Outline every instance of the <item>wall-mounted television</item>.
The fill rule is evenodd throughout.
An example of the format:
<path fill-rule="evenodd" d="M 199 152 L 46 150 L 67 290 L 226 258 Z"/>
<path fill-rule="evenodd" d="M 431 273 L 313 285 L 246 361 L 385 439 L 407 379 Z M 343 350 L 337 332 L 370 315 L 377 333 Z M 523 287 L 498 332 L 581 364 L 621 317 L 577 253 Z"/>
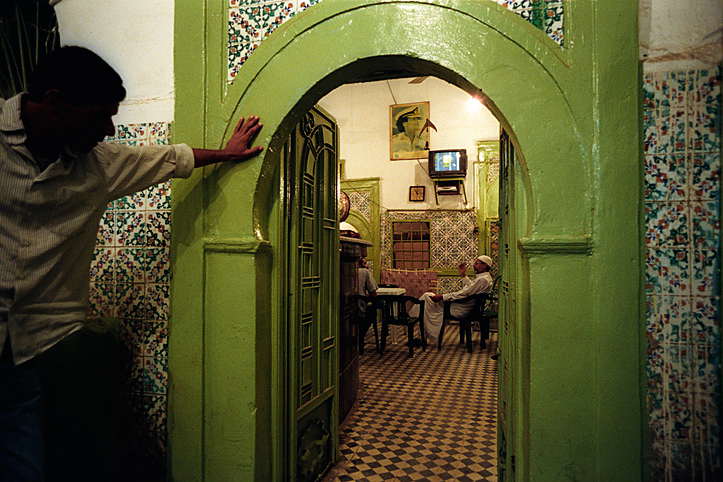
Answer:
<path fill-rule="evenodd" d="M 467 158 L 466 149 L 450 149 L 446 150 L 441 150 L 429 151 L 428 160 L 428 169 L 430 177 L 433 179 L 449 177 L 465 177 L 467 168 Z"/>

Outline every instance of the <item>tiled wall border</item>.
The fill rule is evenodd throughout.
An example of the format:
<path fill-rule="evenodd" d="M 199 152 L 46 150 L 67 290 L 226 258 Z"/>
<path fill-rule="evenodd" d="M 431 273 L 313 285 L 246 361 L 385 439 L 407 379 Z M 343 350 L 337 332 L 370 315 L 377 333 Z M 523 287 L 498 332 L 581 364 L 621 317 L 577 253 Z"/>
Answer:
<path fill-rule="evenodd" d="M 168 324 L 170 273 L 170 239 L 171 185 L 169 181 L 109 203 L 100 224 L 90 275 L 90 300 L 89 317 L 119 317 L 124 388 L 121 418 L 122 452 L 143 452 L 143 459 L 127 454 L 120 454 L 124 464 L 139 464 L 143 472 L 147 472 L 149 462 L 162 472 L 165 466 L 168 365 Z M 115 136 L 106 140 L 131 145 L 165 145 L 170 143 L 171 127 L 168 122 L 117 125 Z"/>
<path fill-rule="evenodd" d="M 229 0 L 228 17 L 228 61 L 227 82 L 232 82 L 245 62 L 262 41 L 266 38 L 279 26 L 290 19 L 296 14 L 323 0 Z M 563 48 L 564 44 L 564 2 L 560 0 L 489 0 L 497 3 L 513 11 L 532 24 L 541 29 L 554 41 Z"/>
<path fill-rule="evenodd" d="M 720 345 L 720 291 L 721 167 L 720 163 L 721 77 L 718 68 L 709 69 L 646 73 L 644 79 L 644 115 L 645 171 L 647 335 L 648 339 L 647 388 L 650 461 L 653 481 L 684 480 L 713 480 L 712 474 L 721 469 L 720 427 L 721 420 Z"/>

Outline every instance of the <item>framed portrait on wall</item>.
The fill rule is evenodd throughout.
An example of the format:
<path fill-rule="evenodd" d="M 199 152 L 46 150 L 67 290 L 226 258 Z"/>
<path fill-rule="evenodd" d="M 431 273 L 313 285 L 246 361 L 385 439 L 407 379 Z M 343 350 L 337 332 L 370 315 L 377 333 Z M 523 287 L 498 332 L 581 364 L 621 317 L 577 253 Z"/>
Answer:
<path fill-rule="evenodd" d="M 430 107 L 428 102 L 421 102 L 417 103 L 390 105 L 390 159 L 395 160 L 427 158 L 428 154 L 430 130 L 428 126 Z"/>

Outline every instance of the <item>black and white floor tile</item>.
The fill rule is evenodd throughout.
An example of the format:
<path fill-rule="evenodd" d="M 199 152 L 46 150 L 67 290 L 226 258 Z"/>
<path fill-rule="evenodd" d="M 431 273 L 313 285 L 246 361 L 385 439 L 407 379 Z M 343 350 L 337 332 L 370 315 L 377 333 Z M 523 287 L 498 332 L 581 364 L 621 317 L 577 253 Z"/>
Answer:
<path fill-rule="evenodd" d="M 471 354 L 459 342 L 458 327 L 448 327 L 442 350 L 430 346 L 424 351 L 415 347 L 414 358 L 408 359 L 408 347 L 403 344 L 388 345 L 383 357 L 374 349 L 373 334 L 367 338 L 367 349 L 360 359 L 360 388 L 356 404 L 341 427 L 339 461 L 324 478 L 324 482 L 359 481 L 371 482 L 380 481 L 402 482 L 413 481 L 497 481 L 496 449 L 497 397 L 497 362 L 489 357 L 496 352 L 496 333 L 492 333 L 487 349 L 479 350 L 478 333 L 474 333 L 475 348 Z"/>

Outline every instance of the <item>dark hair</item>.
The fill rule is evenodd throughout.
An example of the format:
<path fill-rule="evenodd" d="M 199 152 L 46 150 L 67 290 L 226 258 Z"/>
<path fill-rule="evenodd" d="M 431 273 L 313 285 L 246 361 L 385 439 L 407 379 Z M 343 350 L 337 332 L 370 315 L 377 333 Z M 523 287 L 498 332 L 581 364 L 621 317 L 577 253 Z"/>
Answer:
<path fill-rule="evenodd" d="M 55 89 L 69 102 L 78 105 L 96 105 L 110 103 L 118 103 L 125 98 L 126 92 L 120 76 L 111 66 L 95 53 L 85 48 L 76 46 L 65 46 L 51 52 L 44 56 L 37 64 L 31 76 L 28 86 L 29 98 L 35 102 L 42 102 L 47 91 Z"/>

